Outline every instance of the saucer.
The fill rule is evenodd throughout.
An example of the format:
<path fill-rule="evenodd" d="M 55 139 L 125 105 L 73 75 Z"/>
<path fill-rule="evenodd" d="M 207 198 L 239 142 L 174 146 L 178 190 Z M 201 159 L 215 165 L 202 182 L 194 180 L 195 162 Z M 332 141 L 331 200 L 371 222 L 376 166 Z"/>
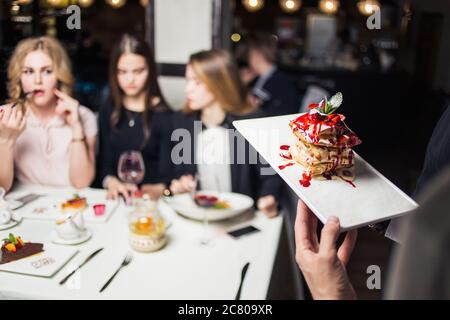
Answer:
<path fill-rule="evenodd" d="M 92 232 L 88 229 L 87 228 L 85 233 L 82 237 L 74 239 L 66 240 L 68 239 L 63 239 L 58 235 L 56 231 L 51 232 L 51 241 L 56 244 L 65 245 L 75 245 L 83 243 L 89 240 L 92 236 Z"/>
<path fill-rule="evenodd" d="M 6 230 L 14 227 L 19 224 L 22 220 L 24 218 L 20 217 L 16 218 L 17 217 L 13 217 L 14 221 L 12 220 L 6 224 L 0 224 L 0 231 L 2 230 Z"/>

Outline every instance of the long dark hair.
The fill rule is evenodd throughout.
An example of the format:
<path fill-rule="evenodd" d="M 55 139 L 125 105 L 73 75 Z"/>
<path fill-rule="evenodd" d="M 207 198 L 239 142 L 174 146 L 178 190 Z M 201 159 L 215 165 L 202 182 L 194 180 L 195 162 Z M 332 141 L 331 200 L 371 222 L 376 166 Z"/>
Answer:
<path fill-rule="evenodd" d="M 111 53 L 109 72 L 109 76 L 110 98 L 113 104 L 113 111 L 111 115 L 111 124 L 114 129 L 117 125 L 123 112 L 123 91 L 120 89 L 117 78 L 117 68 L 118 62 L 122 54 L 130 53 L 139 55 L 144 57 L 149 71 L 145 86 L 145 106 L 143 116 L 144 141 L 143 146 L 148 142 L 150 135 L 150 124 L 152 113 L 158 109 L 164 110 L 169 108 L 163 96 L 157 80 L 157 72 L 156 65 L 153 54 L 145 40 L 135 35 L 124 34 Z M 160 99 L 158 103 L 154 105 L 154 98 Z"/>

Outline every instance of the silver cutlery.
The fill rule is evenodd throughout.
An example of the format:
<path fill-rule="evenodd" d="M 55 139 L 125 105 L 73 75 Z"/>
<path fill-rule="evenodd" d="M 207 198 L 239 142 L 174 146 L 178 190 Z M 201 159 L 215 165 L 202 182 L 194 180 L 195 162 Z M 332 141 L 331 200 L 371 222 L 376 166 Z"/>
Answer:
<path fill-rule="evenodd" d="M 132 260 L 132 255 L 131 253 L 127 253 L 127 254 L 119 267 L 116 271 L 104 285 L 99 291 L 100 293 L 104 291 L 112 281 L 122 268 L 128 265 Z"/>
<path fill-rule="evenodd" d="M 240 300 L 241 293 L 243 282 L 247 272 L 248 268 L 250 264 L 248 261 L 244 266 L 241 272 L 241 278 L 238 290 L 236 295 L 235 300 Z"/>
<path fill-rule="evenodd" d="M 98 249 L 92 253 L 75 269 L 59 282 L 60 285 L 62 285 L 77 271 L 88 262 L 95 256 L 105 248 L 101 248 L 99 249 Z"/>
<path fill-rule="evenodd" d="M 28 92 L 21 92 L 21 93 L 18 99 L 12 104 L 11 108 L 14 108 L 16 105 L 20 103 L 21 104 L 25 103 L 25 102 L 34 92 L 35 91 L 32 91 Z"/>

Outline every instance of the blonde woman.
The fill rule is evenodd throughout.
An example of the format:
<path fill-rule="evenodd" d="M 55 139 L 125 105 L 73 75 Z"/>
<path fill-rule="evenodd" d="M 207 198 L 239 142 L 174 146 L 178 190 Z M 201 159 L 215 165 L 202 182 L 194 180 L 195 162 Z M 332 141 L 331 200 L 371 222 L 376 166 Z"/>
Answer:
<path fill-rule="evenodd" d="M 74 82 L 69 58 L 61 44 L 55 39 L 48 37 L 27 38 L 18 44 L 12 55 L 8 68 L 8 91 L 11 103 L 0 107 L 0 153 L 2 157 L 2 164 L 0 168 L 0 186 L 10 190 L 15 176 L 19 183 L 82 188 L 90 185 L 95 175 L 95 159 L 94 148 L 96 141 L 97 127 L 95 115 L 71 96 L 71 89 Z"/>
<path fill-rule="evenodd" d="M 175 194 L 192 191 L 197 182 L 193 177 L 197 176 L 202 189 L 218 190 L 224 192 L 234 192 L 249 195 L 256 201 L 258 209 L 264 212 L 267 216 L 272 217 L 277 214 L 277 200 L 280 193 L 281 183 L 277 175 L 261 175 L 261 163 L 250 163 L 249 151 L 251 147 L 246 143 L 242 144 L 234 140 L 237 134 L 232 124 L 234 120 L 246 117 L 262 116 L 250 111 L 246 101 L 246 92 L 241 83 L 238 70 L 231 57 L 227 52 L 220 50 L 211 50 L 197 53 L 192 55 L 186 69 L 186 89 L 187 101 L 185 112 L 174 115 L 174 128 L 181 128 L 190 134 L 190 150 L 179 150 L 180 145 L 186 146 L 186 142 L 182 141 L 174 146 L 172 153 L 172 160 L 175 164 L 174 169 L 175 179 L 171 182 L 170 191 Z M 197 132 L 200 126 L 202 132 Z"/>

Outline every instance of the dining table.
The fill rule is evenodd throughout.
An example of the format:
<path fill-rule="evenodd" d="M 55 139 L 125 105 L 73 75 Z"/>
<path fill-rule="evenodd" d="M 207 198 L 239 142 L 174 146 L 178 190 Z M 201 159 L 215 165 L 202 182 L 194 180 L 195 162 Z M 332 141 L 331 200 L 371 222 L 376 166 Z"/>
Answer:
<path fill-rule="evenodd" d="M 104 299 L 225 300 L 234 299 L 241 282 L 242 269 L 249 263 L 242 285 L 241 300 L 266 299 L 271 281 L 283 224 L 283 214 L 270 219 L 259 211 L 251 210 L 229 219 L 208 223 L 212 241 L 208 244 L 200 244 L 205 229 L 202 222 L 187 218 L 174 211 L 163 198 L 158 201 L 159 210 L 169 226 L 166 232 L 168 241 L 162 249 L 149 253 L 134 252 L 129 243 L 129 233 L 128 218 L 133 208 L 118 200 L 117 207 L 107 221 L 101 223 L 86 222 L 87 227 L 92 231 L 92 237 L 84 243 L 74 246 L 62 246 L 70 249 L 76 248 L 78 252 L 52 277 L 41 277 L 0 271 L 0 299 Z M 24 218 L 19 224 L 8 230 L 0 230 L 0 239 L 12 233 L 26 240 L 46 244 L 52 241 L 51 235 L 55 228 L 55 221 L 42 219 Z M 72 197 L 74 193 L 87 197 L 106 198 L 106 190 L 89 188 L 81 189 L 39 186 L 35 185 L 16 185 L 6 199 L 14 199 L 27 194 L 34 193 L 50 198 Z M 238 238 L 234 238 L 226 232 L 251 224 L 260 231 Z M 107 288 L 103 292 L 99 291 L 121 264 L 127 254 L 132 254 L 132 261 L 121 270 Z M 60 281 L 80 264 L 93 252 L 100 248 L 104 248 L 61 286 Z M 13 211 L 16 219 L 28 214 L 31 204 Z"/>

